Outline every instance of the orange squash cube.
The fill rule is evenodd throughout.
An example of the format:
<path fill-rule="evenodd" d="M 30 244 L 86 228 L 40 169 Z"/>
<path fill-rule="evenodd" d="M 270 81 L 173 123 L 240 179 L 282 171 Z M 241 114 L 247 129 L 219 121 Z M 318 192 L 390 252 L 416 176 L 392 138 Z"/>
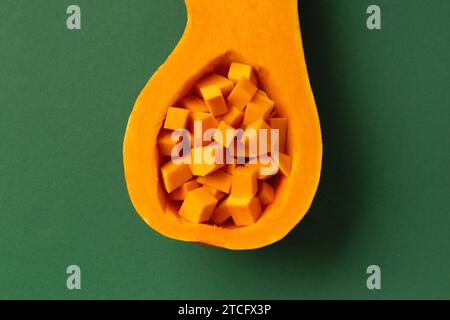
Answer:
<path fill-rule="evenodd" d="M 224 115 L 221 120 L 233 127 L 236 128 L 240 126 L 244 117 L 244 112 L 235 107 L 232 107 L 227 114 Z"/>
<path fill-rule="evenodd" d="M 279 168 L 278 166 L 272 158 L 271 156 L 267 155 L 261 155 L 260 157 L 256 158 L 252 158 L 246 163 L 245 164 L 246 167 L 254 168 L 256 170 L 257 174 L 257 178 L 258 180 L 262 180 L 267 179 L 275 175 L 279 172 Z"/>
<path fill-rule="evenodd" d="M 205 176 L 219 169 L 224 166 L 224 156 L 223 146 L 217 143 L 213 143 L 207 146 L 192 148 L 190 153 L 191 161 L 190 167 L 193 175 L 200 176 Z"/>
<path fill-rule="evenodd" d="M 235 63 L 231 63 L 228 74 L 228 79 L 232 80 L 234 83 L 238 83 L 239 80 L 243 78 L 249 80 L 256 85 L 257 83 L 256 77 L 253 69 L 250 65 L 239 63 L 233 62 Z"/>
<path fill-rule="evenodd" d="M 227 200 L 227 205 L 230 211 L 234 222 L 236 226 L 245 226 L 253 224 L 257 221 L 260 216 L 262 209 L 260 202 L 258 198 L 239 198 L 229 197 Z"/>
<path fill-rule="evenodd" d="M 187 97 L 182 98 L 180 103 L 182 107 L 190 111 L 191 112 L 200 112 L 204 113 L 208 112 L 208 106 L 207 108 L 205 101 L 200 98 L 196 96 L 187 96 Z"/>
<path fill-rule="evenodd" d="M 179 211 L 179 214 L 188 221 L 196 223 L 200 223 L 208 221 L 213 213 L 218 201 L 216 198 L 211 195 L 208 191 L 203 188 L 199 188 L 189 191 Z"/>
<path fill-rule="evenodd" d="M 175 146 L 180 142 L 180 139 L 173 141 L 172 140 L 172 131 L 165 130 L 160 133 L 160 134 L 157 139 L 157 144 L 159 153 L 164 156 L 171 156 L 172 151 Z"/>
<path fill-rule="evenodd" d="M 218 170 L 218 171 L 212 173 L 205 176 L 201 176 L 197 178 L 197 182 L 203 185 L 213 187 L 225 193 L 230 193 L 231 184 L 232 180 L 232 175 L 222 170 Z"/>
<path fill-rule="evenodd" d="M 230 108 L 235 107 L 241 111 L 243 110 L 254 95 L 257 89 L 257 88 L 251 81 L 244 78 L 241 78 L 234 88 L 230 94 L 227 99 L 228 104 Z"/>
<path fill-rule="evenodd" d="M 235 169 L 236 167 L 236 163 L 232 163 L 228 164 L 225 164 L 224 169 L 224 171 L 228 172 L 230 174 L 234 174 Z"/>
<path fill-rule="evenodd" d="M 271 150 L 271 128 L 262 118 L 248 125 L 245 130 L 244 134 L 242 138 L 245 145 L 248 150 L 249 157 L 256 157 L 259 155 L 268 154 Z"/>
<path fill-rule="evenodd" d="M 161 172 L 164 186 L 167 192 L 169 193 L 173 191 L 188 181 L 192 178 L 192 174 L 189 165 L 183 163 L 177 164 L 172 161 L 169 161 L 161 167 Z"/>
<path fill-rule="evenodd" d="M 214 73 L 204 77 L 195 84 L 195 88 L 197 92 L 197 94 L 201 95 L 201 89 L 215 85 L 219 87 L 224 97 L 228 95 L 232 90 L 234 88 L 234 84 L 231 80 L 227 79 L 227 78 L 215 73 Z"/>
<path fill-rule="evenodd" d="M 164 128 L 167 129 L 175 130 L 180 129 L 186 129 L 189 113 L 189 111 L 185 109 L 172 107 L 169 107 L 166 116 L 164 124 Z"/>
<path fill-rule="evenodd" d="M 279 151 L 283 153 L 285 153 L 286 148 L 287 130 L 287 118 L 278 117 L 276 118 L 272 118 L 268 120 L 269 124 L 272 129 L 278 129 L 279 131 Z"/>
<path fill-rule="evenodd" d="M 204 135 L 207 130 L 215 130 L 219 125 L 219 123 L 215 117 L 209 113 L 191 113 L 189 117 L 189 129 L 193 135 L 192 146 L 197 146 L 206 145 L 212 142 L 204 139 Z M 212 139 L 212 135 L 208 138 Z"/>
<path fill-rule="evenodd" d="M 203 188 L 206 190 L 218 200 L 220 200 L 227 195 L 223 192 L 213 187 L 207 185 L 203 185 Z"/>
<path fill-rule="evenodd" d="M 218 204 L 212 216 L 211 217 L 211 222 L 212 222 L 216 225 L 221 225 L 227 220 L 232 217 L 231 216 L 231 209 L 232 209 L 229 205 L 229 199 L 231 198 L 227 198 Z"/>
<path fill-rule="evenodd" d="M 215 116 L 219 116 L 228 113 L 228 108 L 221 91 L 219 87 L 215 85 L 207 87 L 201 89 L 201 93 L 204 100 L 208 108 L 210 113 Z"/>
<path fill-rule="evenodd" d="M 235 134 L 235 130 L 234 128 L 223 121 L 221 121 L 216 131 L 213 136 L 214 140 L 219 143 L 226 148 L 227 148 L 234 142 Z"/>
<path fill-rule="evenodd" d="M 179 187 L 173 191 L 169 194 L 172 199 L 175 200 L 179 201 L 184 200 L 188 192 L 197 188 L 201 187 L 199 183 L 195 180 L 190 180 Z"/>
<path fill-rule="evenodd" d="M 257 196 L 263 206 L 266 206 L 273 202 L 275 198 L 275 194 L 274 189 L 270 184 L 264 181 L 260 181 Z"/>
<path fill-rule="evenodd" d="M 255 168 L 240 166 L 236 168 L 232 177 L 231 191 L 231 195 L 236 198 L 251 198 L 255 196 L 257 192 L 257 174 Z"/>
<path fill-rule="evenodd" d="M 275 156 L 272 156 L 272 157 L 276 163 L 278 165 L 279 169 L 284 176 L 288 177 L 290 174 L 292 163 L 292 159 L 290 156 L 280 152 L 277 160 Z"/>
<path fill-rule="evenodd" d="M 270 114 L 274 106 L 274 102 L 262 94 L 256 92 L 252 99 L 247 105 L 244 118 L 243 125 L 246 126 L 256 121 L 261 119 L 266 120 Z"/>

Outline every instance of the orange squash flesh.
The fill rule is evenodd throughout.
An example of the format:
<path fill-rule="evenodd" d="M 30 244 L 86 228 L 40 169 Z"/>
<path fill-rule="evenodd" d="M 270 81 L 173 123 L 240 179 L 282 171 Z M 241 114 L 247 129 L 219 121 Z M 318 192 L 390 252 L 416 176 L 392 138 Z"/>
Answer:
<path fill-rule="evenodd" d="M 280 240 L 303 218 L 310 206 L 317 188 L 320 176 L 322 153 L 321 130 L 313 95 L 309 83 L 300 34 L 297 9 L 297 0 L 186 0 L 188 19 L 186 29 L 179 43 L 167 60 L 151 78 L 137 99 L 129 119 L 123 147 L 125 177 L 129 194 L 135 208 L 148 225 L 165 236 L 179 240 L 203 243 L 235 250 L 260 248 Z M 180 216 L 178 210 L 168 198 L 163 186 L 160 173 L 161 157 L 158 151 L 157 138 L 168 110 L 205 74 L 221 65 L 229 65 L 232 61 L 252 65 L 258 72 L 258 87 L 263 89 L 276 103 L 277 115 L 288 119 L 286 153 L 293 159 L 288 177 L 280 177 L 276 187 L 275 197 L 256 223 L 247 226 L 230 228 L 190 222 Z"/>

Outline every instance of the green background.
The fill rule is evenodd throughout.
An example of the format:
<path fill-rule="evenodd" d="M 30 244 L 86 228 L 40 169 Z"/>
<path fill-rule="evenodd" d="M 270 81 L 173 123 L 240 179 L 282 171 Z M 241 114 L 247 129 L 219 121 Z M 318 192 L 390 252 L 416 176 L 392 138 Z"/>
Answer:
<path fill-rule="evenodd" d="M 186 21 L 184 3 L 180 0 L 78 0 L 82 13 L 82 31 L 67 31 L 65 24 L 67 7 L 72 1 L 2 0 L 0 8 L 0 298 L 213 298 L 289 298 L 450 298 L 449 115 L 450 2 L 446 0 L 375 1 L 382 8 L 382 31 L 369 31 L 366 27 L 366 8 L 372 1 L 300 0 L 300 15 L 307 61 L 323 129 L 324 149 L 323 173 L 317 196 L 307 218 L 282 241 L 258 251 L 236 252 L 166 239 L 146 226 L 134 210 L 127 195 L 122 167 L 122 141 L 128 117 L 135 99 L 147 80 L 171 52 L 181 35 Z M 77 264 L 82 268 L 82 291 L 66 290 L 66 266 Z M 372 264 L 380 265 L 382 272 L 382 291 L 366 289 L 366 267 Z"/>

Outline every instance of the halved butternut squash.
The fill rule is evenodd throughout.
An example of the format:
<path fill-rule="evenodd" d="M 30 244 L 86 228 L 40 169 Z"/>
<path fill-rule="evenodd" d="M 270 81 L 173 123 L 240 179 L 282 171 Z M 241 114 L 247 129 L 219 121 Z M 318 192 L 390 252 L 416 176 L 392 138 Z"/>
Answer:
<path fill-rule="evenodd" d="M 123 149 L 125 176 L 129 195 L 136 210 L 150 227 L 168 237 L 179 240 L 202 243 L 235 250 L 260 248 L 280 240 L 299 223 L 309 208 L 316 192 L 320 176 L 322 155 L 322 145 L 320 125 L 305 63 L 298 19 L 297 0 L 185 0 L 188 13 L 188 22 L 184 33 L 177 46 L 167 60 L 151 78 L 137 99 L 128 122 Z M 221 216 L 212 215 L 212 208 L 217 202 L 208 189 L 193 189 L 182 212 L 188 219 L 179 214 L 180 208 L 167 193 L 165 185 L 173 191 L 191 178 L 184 166 L 181 177 L 175 173 L 180 168 L 165 167 L 166 176 L 161 176 L 162 156 L 158 147 L 158 135 L 177 121 L 187 127 L 186 113 L 173 109 L 182 98 L 203 92 L 207 99 L 207 107 L 217 118 L 228 112 L 222 120 L 229 124 L 245 117 L 245 105 L 249 103 L 256 90 L 256 81 L 259 94 L 267 96 L 275 102 L 277 117 L 287 118 L 287 123 L 278 124 L 286 133 L 282 156 L 277 161 L 283 171 L 273 184 L 274 192 L 266 186 L 263 192 L 265 206 L 264 213 L 259 200 L 243 200 L 232 195 L 227 206 L 221 206 Z M 209 218 L 218 221 L 234 215 L 236 226 L 218 226 L 206 223 L 197 223 Z M 199 86 L 198 79 L 232 64 L 228 75 L 210 77 Z M 252 108 L 247 113 L 247 120 L 262 116 Z M 262 115 L 270 121 L 270 104 Z M 196 103 L 195 111 L 205 111 L 204 105 Z M 228 98 L 225 102 L 220 99 L 220 92 Z M 164 125 L 169 110 L 169 125 Z M 212 85 L 220 89 L 203 89 Z M 228 164 L 224 170 L 230 173 L 231 168 Z M 187 210 L 193 205 L 196 212 Z M 233 166 L 233 172 L 240 167 Z M 200 201 L 202 208 L 195 204 Z M 251 70 L 256 70 L 257 76 Z"/>

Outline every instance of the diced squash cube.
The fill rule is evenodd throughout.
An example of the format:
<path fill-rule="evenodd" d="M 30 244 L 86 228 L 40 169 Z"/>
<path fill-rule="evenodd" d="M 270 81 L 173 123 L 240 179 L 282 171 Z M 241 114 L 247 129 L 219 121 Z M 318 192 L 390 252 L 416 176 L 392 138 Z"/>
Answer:
<path fill-rule="evenodd" d="M 271 150 L 271 128 L 262 118 L 248 125 L 245 130 L 244 134 L 242 138 L 246 148 L 248 149 L 248 153 L 249 157 L 256 157 L 259 155 L 268 154 Z"/>
<path fill-rule="evenodd" d="M 196 163 L 192 163 L 194 164 L 191 164 L 191 169 L 194 175 L 200 176 L 204 176 L 209 174 L 223 167 L 223 164 L 219 165 L 219 164 Z"/>
<path fill-rule="evenodd" d="M 230 197 L 226 200 L 234 222 L 236 226 L 245 226 L 253 224 L 257 221 L 261 213 L 262 209 L 260 202 L 258 198 L 240 198 Z"/>
<path fill-rule="evenodd" d="M 206 130 L 210 129 L 214 129 L 218 127 L 219 123 L 215 117 L 212 114 L 208 113 L 191 113 L 189 118 L 190 122 L 190 126 L 189 127 L 191 132 L 193 133 L 195 128 L 194 125 L 194 121 L 201 121 L 202 129 L 203 134 Z"/>
<path fill-rule="evenodd" d="M 214 130 L 218 127 L 219 123 L 215 117 L 209 113 L 191 113 L 189 119 L 190 123 L 189 124 L 189 128 L 194 137 L 192 142 L 193 146 L 207 145 L 212 141 L 207 141 L 207 139 L 203 139 L 204 135 L 207 130 Z M 207 137 L 212 139 L 212 134 L 211 137 Z"/>
<path fill-rule="evenodd" d="M 202 187 L 206 190 L 218 200 L 220 200 L 227 195 L 223 192 L 213 187 L 206 185 L 205 185 Z"/>
<path fill-rule="evenodd" d="M 263 120 L 267 119 L 271 112 L 274 106 L 274 102 L 262 94 L 257 92 L 252 99 L 247 105 L 244 118 L 243 125 L 246 126 L 258 120 L 263 119 Z"/>
<path fill-rule="evenodd" d="M 235 134 L 235 130 L 234 128 L 223 121 L 221 121 L 216 131 L 213 136 L 214 140 L 222 145 L 226 148 L 227 148 L 234 142 Z"/>
<path fill-rule="evenodd" d="M 246 129 L 254 129 L 258 131 L 262 129 L 267 130 L 267 134 L 270 138 L 270 131 L 271 127 L 262 119 L 259 119 L 252 123 L 247 126 Z"/>
<path fill-rule="evenodd" d="M 183 107 L 191 112 L 199 112 L 204 113 L 209 112 L 208 108 L 205 103 L 204 100 L 196 96 L 188 96 L 184 98 L 182 98 L 180 103 L 182 107 Z"/>
<path fill-rule="evenodd" d="M 195 180 L 190 180 L 179 187 L 173 191 L 169 194 L 172 199 L 175 200 L 179 201 L 184 200 L 188 192 L 195 189 L 200 187 L 201 185 Z"/>
<path fill-rule="evenodd" d="M 157 141 L 158 150 L 162 156 L 171 156 L 173 148 L 180 142 L 180 139 L 174 141 L 173 142 L 171 137 L 172 135 L 172 131 L 167 130 L 163 130 L 159 135 Z"/>
<path fill-rule="evenodd" d="M 221 120 L 233 127 L 236 128 L 240 126 L 242 121 L 244 117 L 244 112 L 235 107 L 232 107 L 227 114 L 224 115 Z"/>
<path fill-rule="evenodd" d="M 172 161 L 169 161 L 161 167 L 161 172 L 164 186 L 167 192 L 169 193 L 173 191 L 192 178 L 192 174 L 188 164 L 181 163 L 177 164 Z"/>
<path fill-rule="evenodd" d="M 286 149 L 287 127 L 287 118 L 278 117 L 277 118 L 273 118 L 269 119 L 269 124 L 272 129 L 278 129 L 279 131 L 279 151 L 283 153 L 285 153 Z"/>
<path fill-rule="evenodd" d="M 292 163 L 292 159 L 290 156 L 280 152 L 278 154 L 278 160 L 277 157 L 272 155 L 272 157 L 276 163 L 279 167 L 279 169 L 284 176 L 288 177 L 290 174 Z"/>
<path fill-rule="evenodd" d="M 241 78 L 230 94 L 227 99 L 228 104 L 230 108 L 235 107 L 242 111 L 246 106 L 256 92 L 257 88 L 251 81 L 244 78 Z"/>
<path fill-rule="evenodd" d="M 263 206 L 266 206 L 273 202 L 275 198 L 275 194 L 274 189 L 270 184 L 264 181 L 260 181 L 257 196 Z"/>
<path fill-rule="evenodd" d="M 256 85 L 257 83 L 256 77 L 253 68 L 249 65 L 244 64 L 234 62 L 236 63 L 231 63 L 228 74 L 228 79 L 232 80 L 234 83 L 238 83 L 239 80 L 243 78 L 249 80 Z"/>
<path fill-rule="evenodd" d="M 172 107 L 169 107 L 166 116 L 164 124 L 164 128 L 167 129 L 175 130 L 180 129 L 186 129 L 189 113 L 189 111 L 185 109 Z"/>
<path fill-rule="evenodd" d="M 206 87 L 201 89 L 201 93 L 209 110 L 210 113 L 215 116 L 219 116 L 228 113 L 228 108 L 221 91 L 218 86 L 214 85 L 215 86 Z"/>
<path fill-rule="evenodd" d="M 213 213 L 218 201 L 216 198 L 211 195 L 208 191 L 203 188 L 199 188 L 189 191 L 179 211 L 180 215 L 187 220 L 195 223 L 199 223 L 208 221 Z"/>
<path fill-rule="evenodd" d="M 254 168 L 256 171 L 258 180 L 262 180 L 267 179 L 275 175 L 279 172 L 279 167 L 271 157 L 267 155 L 261 155 L 260 157 L 251 159 L 246 163 L 245 164 L 246 167 Z"/>
<path fill-rule="evenodd" d="M 217 143 L 211 143 L 210 145 L 202 147 L 191 148 L 191 162 L 190 167 L 193 175 L 200 176 L 205 176 L 219 169 L 224 166 L 224 155 L 223 146 Z"/>
<path fill-rule="evenodd" d="M 230 80 L 218 74 L 214 73 L 204 77 L 195 84 L 195 89 L 196 87 L 197 94 L 201 95 L 201 89 L 207 87 L 215 85 L 219 87 L 221 91 L 223 96 L 226 97 L 231 92 L 234 87 L 234 83 Z"/>
<path fill-rule="evenodd" d="M 267 179 L 265 178 L 270 178 L 270 176 L 262 176 L 260 173 L 260 168 L 261 166 L 259 162 L 253 163 L 247 162 L 243 165 L 246 167 L 254 169 L 257 174 L 257 179 L 260 180 Z M 256 157 L 255 159 L 257 159 Z"/>
<path fill-rule="evenodd" d="M 222 170 L 218 170 L 218 171 L 212 173 L 205 176 L 201 176 L 197 178 L 197 182 L 207 186 L 213 187 L 225 193 L 230 193 L 231 184 L 232 180 L 232 175 Z"/>
<path fill-rule="evenodd" d="M 231 189 L 231 195 L 236 198 L 251 198 L 255 196 L 257 192 L 257 174 L 255 168 L 240 166 L 235 169 L 232 180 Z"/>
<path fill-rule="evenodd" d="M 211 222 L 212 222 L 216 225 L 221 225 L 227 220 L 231 217 L 231 209 L 232 209 L 229 205 L 229 199 L 231 198 L 227 198 L 218 204 L 212 216 L 211 217 Z"/>
<path fill-rule="evenodd" d="M 226 164 L 224 167 L 224 171 L 228 172 L 229 174 L 233 174 L 235 170 L 236 166 L 236 163 L 232 163 L 230 164 Z"/>

